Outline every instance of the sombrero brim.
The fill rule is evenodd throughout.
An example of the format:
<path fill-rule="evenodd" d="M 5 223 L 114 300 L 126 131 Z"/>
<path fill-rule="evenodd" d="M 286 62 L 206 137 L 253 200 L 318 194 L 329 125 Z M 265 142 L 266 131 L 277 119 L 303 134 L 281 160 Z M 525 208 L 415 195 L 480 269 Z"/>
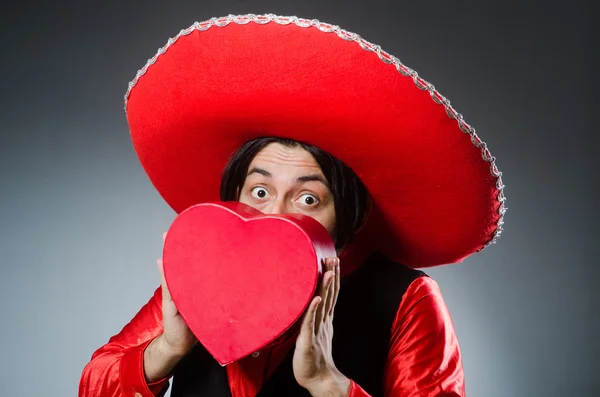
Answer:
<path fill-rule="evenodd" d="M 502 230 L 504 207 L 503 183 L 493 157 L 475 132 L 434 88 L 396 58 L 358 36 L 332 25 L 290 17 L 246 15 L 217 18 L 193 25 L 170 40 L 136 75 L 125 96 L 126 112 L 133 144 L 145 171 L 160 194 L 177 213 L 196 203 L 218 200 L 221 174 L 232 152 L 250 139 L 261 136 L 279 136 L 306 142 L 329 152 L 350 166 L 366 185 L 375 205 L 387 224 L 375 247 L 395 260 L 412 267 L 425 267 L 456 262 L 494 242 Z"/>

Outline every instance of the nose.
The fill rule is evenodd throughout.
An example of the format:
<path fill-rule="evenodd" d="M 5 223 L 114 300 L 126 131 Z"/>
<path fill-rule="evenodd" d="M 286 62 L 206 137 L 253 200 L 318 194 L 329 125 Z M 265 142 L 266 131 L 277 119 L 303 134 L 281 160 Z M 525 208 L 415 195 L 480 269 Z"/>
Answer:
<path fill-rule="evenodd" d="M 284 214 L 292 212 L 291 210 L 284 199 L 280 198 L 277 199 L 272 201 L 272 205 L 271 205 L 266 209 L 265 213 L 274 215 L 277 214 Z"/>

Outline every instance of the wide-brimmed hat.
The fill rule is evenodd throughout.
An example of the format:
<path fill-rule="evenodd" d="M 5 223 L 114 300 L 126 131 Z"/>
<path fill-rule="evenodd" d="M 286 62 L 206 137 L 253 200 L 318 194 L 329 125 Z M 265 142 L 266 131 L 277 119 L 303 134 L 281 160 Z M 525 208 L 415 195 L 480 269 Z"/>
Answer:
<path fill-rule="evenodd" d="M 147 174 L 162 197 L 178 213 L 194 204 L 218 200 L 221 174 L 232 153 L 247 141 L 264 135 L 290 138 L 316 146 L 330 153 L 351 167 L 367 187 L 378 216 L 373 217 L 368 228 L 371 247 L 408 266 L 425 267 L 458 262 L 494 242 L 501 232 L 505 210 L 504 186 L 493 156 L 475 131 L 435 88 L 397 58 L 357 35 L 330 24 L 308 19 L 270 15 L 231 15 L 194 24 L 168 40 L 135 76 L 125 95 L 126 114 L 134 147 Z"/>

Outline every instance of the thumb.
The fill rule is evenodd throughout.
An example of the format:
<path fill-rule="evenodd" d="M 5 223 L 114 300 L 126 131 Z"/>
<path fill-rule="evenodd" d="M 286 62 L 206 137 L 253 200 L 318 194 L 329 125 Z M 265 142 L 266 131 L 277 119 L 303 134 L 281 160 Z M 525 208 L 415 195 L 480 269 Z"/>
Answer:
<path fill-rule="evenodd" d="M 160 274 L 161 282 L 162 297 L 163 303 L 166 302 L 172 301 L 172 299 L 166 283 L 166 278 L 165 280 L 164 271 L 163 260 L 158 258 L 157 262 L 157 266 Z"/>
<path fill-rule="evenodd" d="M 317 310 L 322 300 L 321 296 L 316 296 L 311 302 L 304 316 L 301 327 L 300 332 L 299 338 L 303 339 L 308 343 L 312 343 L 312 339 L 315 333 L 315 326 Z"/>

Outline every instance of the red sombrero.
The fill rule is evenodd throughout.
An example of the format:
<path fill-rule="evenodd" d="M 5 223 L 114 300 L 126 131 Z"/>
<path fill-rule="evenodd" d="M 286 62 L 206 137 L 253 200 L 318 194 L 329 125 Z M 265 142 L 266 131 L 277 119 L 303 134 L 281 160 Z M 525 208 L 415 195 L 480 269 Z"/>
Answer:
<path fill-rule="evenodd" d="M 125 96 L 126 113 L 134 146 L 144 168 L 160 194 L 177 213 L 196 203 L 219 200 L 220 175 L 233 151 L 252 138 L 269 135 L 290 138 L 311 144 L 329 152 L 350 166 L 367 186 L 380 217 L 371 222 L 369 230 L 379 230 L 374 247 L 393 259 L 412 267 L 424 267 L 457 262 L 494 242 L 501 233 L 505 208 L 501 175 L 486 145 L 434 87 L 393 56 L 357 35 L 320 21 L 270 15 L 230 16 L 194 24 L 169 40 L 136 75 Z"/>

